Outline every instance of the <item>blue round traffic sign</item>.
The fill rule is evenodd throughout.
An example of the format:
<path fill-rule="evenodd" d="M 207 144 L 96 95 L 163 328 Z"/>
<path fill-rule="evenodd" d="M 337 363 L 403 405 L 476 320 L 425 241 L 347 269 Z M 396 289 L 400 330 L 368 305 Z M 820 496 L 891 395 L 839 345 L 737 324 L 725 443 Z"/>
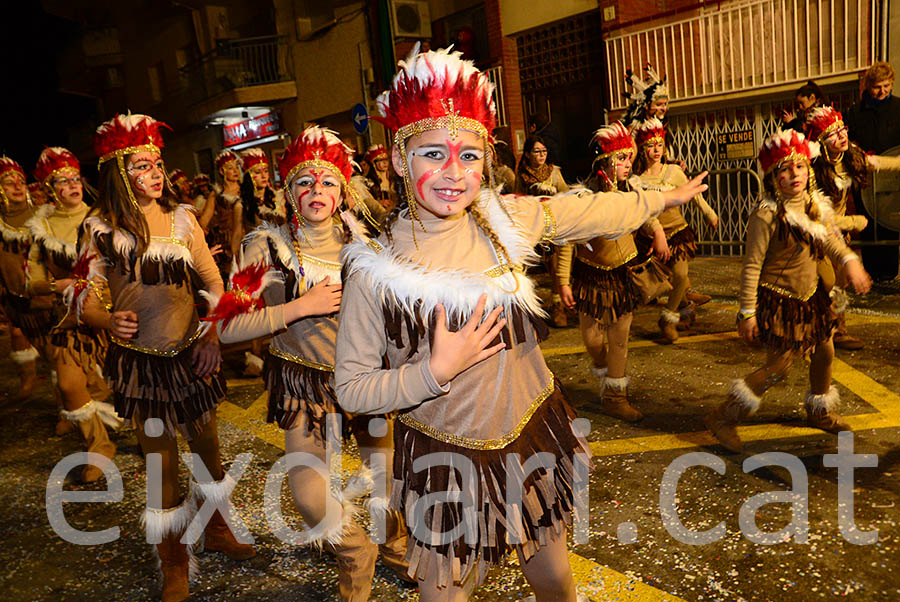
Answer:
<path fill-rule="evenodd" d="M 366 107 L 361 103 L 357 103 L 352 109 L 351 114 L 354 129 L 359 134 L 363 134 L 367 131 L 369 116 Z"/>

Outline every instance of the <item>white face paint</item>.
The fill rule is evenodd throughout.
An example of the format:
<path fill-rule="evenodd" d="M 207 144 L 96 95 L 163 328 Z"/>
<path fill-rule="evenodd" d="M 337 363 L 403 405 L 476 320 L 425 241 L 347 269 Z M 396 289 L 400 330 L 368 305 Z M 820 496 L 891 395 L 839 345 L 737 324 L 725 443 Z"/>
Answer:
<path fill-rule="evenodd" d="M 776 190 L 785 198 L 793 198 L 805 191 L 808 182 L 809 174 L 809 164 L 807 160 L 803 158 L 799 158 L 792 160 L 786 160 L 776 168 L 775 175 Z"/>
<path fill-rule="evenodd" d="M 153 152 L 143 151 L 129 156 L 125 161 L 126 171 L 131 186 L 136 198 L 139 202 L 158 199 L 163 196 L 165 177 L 165 166 L 159 154 Z"/>
<path fill-rule="evenodd" d="M 314 223 L 320 223 L 331 217 L 340 205 L 342 194 L 342 188 L 340 180 L 331 170 L 323 167 L 309 166 L 299 171 L 291 183 L 291 190 L 302 216 L 308 221 Z"/>
<path fill-rule="evenodd" d="M 83 183 L 79 172 L 73 168 L 68 168 L 60 171 L 50 182 L 56 197 L 63 206 L 68 207 L 76 207 L 83 201 Z"/>

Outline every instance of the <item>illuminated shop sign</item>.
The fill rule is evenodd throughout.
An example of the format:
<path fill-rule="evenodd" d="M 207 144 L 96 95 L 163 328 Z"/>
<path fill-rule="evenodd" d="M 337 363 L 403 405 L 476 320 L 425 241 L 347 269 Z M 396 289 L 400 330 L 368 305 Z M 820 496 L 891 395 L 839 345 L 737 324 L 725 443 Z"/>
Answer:
<path fill-rule="evenodd" d="M 273 135 L 281 129 L 279 116 L 274 110 L 261 115 L 225 126 L 224 125 L 223 130 L 224 146 L 228 147 Z"/>

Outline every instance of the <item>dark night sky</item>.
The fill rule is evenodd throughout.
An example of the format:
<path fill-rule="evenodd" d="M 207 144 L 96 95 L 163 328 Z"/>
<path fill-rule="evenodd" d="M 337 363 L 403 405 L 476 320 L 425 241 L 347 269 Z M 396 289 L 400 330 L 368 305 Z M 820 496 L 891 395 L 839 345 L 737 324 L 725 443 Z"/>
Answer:
<path fill-rule="evenodd" d="M 4 117 L 0 138 L 0 153 L 6 154 L 20 162 L 29 175 L 43 146 L 68 145 L 65 125 L 78 120 L 79 114 L 91 105 L 89 99 L 73 97 L 59 93 L 57 88 L 56 57 L 78 32 L 78 25 L 46 14 L 41 10 L 40 1 L 15 3 L 15 15 L 5 12 L 0 43 L 3 58 L 2 91 L 0 95 L 0 112 Z"/>

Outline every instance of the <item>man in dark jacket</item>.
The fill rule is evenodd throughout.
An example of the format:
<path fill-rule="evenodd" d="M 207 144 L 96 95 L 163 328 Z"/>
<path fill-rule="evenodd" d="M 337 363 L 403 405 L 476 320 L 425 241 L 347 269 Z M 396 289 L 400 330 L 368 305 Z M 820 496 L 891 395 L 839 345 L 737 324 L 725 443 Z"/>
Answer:
<path fill-rule="evenodd" d="M 860 101 L 849 109 L 845 116 L 845 122 L 849 129 L 849 137 L 867 152 L 878 154 L 900 144 L 900 98 L 892 96 L 892 87 L 895 75 L 890 63 L 876 62 L 867 72 L 864 77 L 865 90 Z M 862 257 L 866 269 L 875 281 L 891 280 L 898 275 L 898 248 L 894 246 L 863 246 Z M 856 209 L 868 218 L 869 224 L 861 234 L 861 241 L 874 241 L 876 234 L 879 241 L 895 241 L 899 238 L 897 233 L 877 225 L 863 206 Z"/>

